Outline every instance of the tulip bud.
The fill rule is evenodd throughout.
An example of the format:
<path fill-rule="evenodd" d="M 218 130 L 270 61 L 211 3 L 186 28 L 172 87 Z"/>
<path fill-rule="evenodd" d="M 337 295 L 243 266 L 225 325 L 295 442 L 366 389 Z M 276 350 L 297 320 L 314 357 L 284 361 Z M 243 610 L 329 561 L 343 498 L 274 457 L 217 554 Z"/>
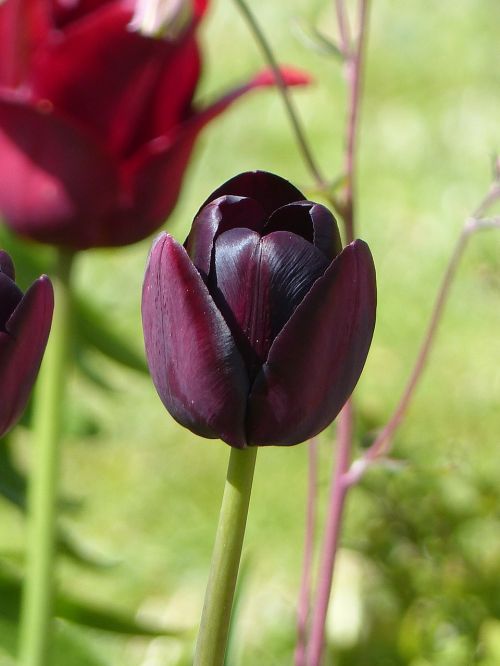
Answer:
<path fill-rule="evenodd" d="M 372 257 L 367 244 L 358 239 L 342 250 L 336 221 L 325 207 L 305 199 L 301 192 L 279 176 L 259 171 L 240 174 L 213 192 L 197 214 L 184 248 L 166 233 L 159 236 L 151 251 L 144 281 L 142 307 L 145 344 L 150 371 L 157 390 L 168 411 L 180 423 L 201 436 L 221 439 L 238 448 L 254 445 L 292 445 L 316 435 L 335 418 L 354 389 L 364 365 L 373 334 L 376 308 L 376 281 Z"/>
<path fill-rule="evenodd" d="M 0 250 L 0 426 L 0 437 L 7 433 L 16 423 L 24 410 L 40 366 L 50 330 L 54 304 L 52 284 L 46 276 L 39 277 L 24 294 L 15 283 L 14 266 L 8 254 Z"/>

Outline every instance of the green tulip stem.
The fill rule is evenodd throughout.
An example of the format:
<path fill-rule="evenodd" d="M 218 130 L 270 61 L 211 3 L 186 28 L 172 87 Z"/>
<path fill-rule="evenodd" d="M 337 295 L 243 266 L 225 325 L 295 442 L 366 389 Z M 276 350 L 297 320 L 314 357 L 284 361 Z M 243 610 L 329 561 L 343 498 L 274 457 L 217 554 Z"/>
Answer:
<path fill-rule="evenodd" d="M 36 386 L 33 415 L 34 429 L 33 458 L 28 496 L 28 517 L 27 558 L 20 627 L 20 657 L 19 662 L 21 666 L 47 666 L 50 662 L 49 654 L 53 601 L 54 579 L 56 512 L 61 433 L 62 409 L 66 387 L 71 318 L 70 277 L 74 255 L 60 249 L 53 279 L 55 294 L 55 307 L 50 337 Z"/>
<path fill-rule="evenodd" d="M 223 666 L 226 648 L 234 594 L 241 555 L 250 498 L 257 451 L 257 446 L 242 450 L 232 447 L 230 457 L 226 481 L 213 553 L 211 566 L 194 660 L 194 666 Z"/>

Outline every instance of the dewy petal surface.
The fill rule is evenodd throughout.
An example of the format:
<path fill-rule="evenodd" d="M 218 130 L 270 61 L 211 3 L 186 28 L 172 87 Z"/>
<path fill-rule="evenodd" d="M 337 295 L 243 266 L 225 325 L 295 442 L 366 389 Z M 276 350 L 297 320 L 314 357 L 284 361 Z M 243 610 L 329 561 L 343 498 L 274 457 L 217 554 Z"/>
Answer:
<path fill-rule="evenodd" d="M 244 429 L 244 417 L 249 384 L 243 361 L 228 327 L 213 301 L 201 277 L 182 246 L 165 233 L 158 239 L 151 252 L 144 282 L 142 308 L 146 351 L 151 374 L 159 395 L 170 413 L 177 421 L 194 432 L 206 437 L 219 437 L 233 446 L 243 448 L 246 444 Z"/>
<path fill-rule="evenodd" d="M 54 301 L 52 285 L 47 277 L 41 277 L 31 285 L 7 322 L 5 331 L 0 331 L 0 372 L 2 399 L 0 406 L 0 437 L 4 434 L 15 424 L 25 407 L 36 377 L 46 345 L 51 326 Z"/>
<path fill-rule="evenodd" d="M 376 281 L 372 256 L 366 243 L 358 240 L 346 247 L 321 278 L 316 282 L 274 342 L 266 363 L 257 377 L 250 393 L 247 420 L 247 438 L 250 445 L 291 445 L 299 443 L 323 430 L 337 415 L 355 387 L 364 365 L 374 330 L 376 306 Z"/>
<path fill-rule="evenodd" d="M 255 199 L 262 207 L 266 216 L 270 216 L 276 209 L 289 203 L 304 200 L 304 195 L 288 181 L 271 173 L 263 171 L 249 171 L 238 175 L 232 178 L 215 190 L 205 202 L 202 207 L 221 196 L 226 195 L 235 195 Z"/>
<path fill-rule="evenodd" d="M 210 292 L 229 325 L 240 350 L 245 359 L 251 381 L 266 359 L 273 341 L 315 280 L 323 274 L 329 262 L 318 249 L 298 235 L 287 231 L 277 231 L 262 237 L 257 233 L 247 228 L 235 228 L 221 234 L 215 241 L 214 269 L 210 274 L 208 285 Z"/>

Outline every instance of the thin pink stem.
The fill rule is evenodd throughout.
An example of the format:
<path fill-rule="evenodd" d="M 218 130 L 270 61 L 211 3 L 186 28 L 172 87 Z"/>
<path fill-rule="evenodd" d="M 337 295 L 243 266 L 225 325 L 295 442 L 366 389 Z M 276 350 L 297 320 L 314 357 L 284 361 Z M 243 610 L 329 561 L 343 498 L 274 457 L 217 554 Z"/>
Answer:
<path fill-rule="evenodd" d="M 500 197 L 500 175 L 497 178 L 491 186 L 488 192 L 473 213 L 471 217 L 472 217 L 473 221 L 478 221 L 485 213 Z"/>
<path fill-rule="evenodd" d="M 344 220 L 347 243 L 354 240 L 355 228 L 355 211 L 357 164 L 357 145 L 363 69 L 364 52 L 366 47 L 369 4 L 369 0 L 360 0 L 359 11 L 359 36 L 354 54 L 346 62 L 346 75 L 348 86 L 349 96 L 344 167 L 347 182 L 346 183 Z"/>
<path fill-rule="evenodd" d="M 312 618 L 310 637 L 307 653 L 307 666 L 319 666 L 324 646 L 325 628 L 334 570 L 338 548 L 346 495 L 348 487 L 342 482 L 350 463 L 350 446 L 353 434 L 352 403 L 350 399 L 344 407 L 339 417 L 338 426 L 338 433 L 337 453 L 330 492 L 329 509 L 325 531 L 319 574 L 317 596 Z"/>
<path fill-rule="evenodd" d="M 234 0 L 247 21 L 253 33 L 255 38 L 261 49 L 266 60 L 273 72 L 287 112 L 299 149 L 308 168 L 321 190 L 327 189 L 328 185 L 314 156 L 309 146 L 308 141 L 297 114 L 287 87 L 284 80 L 279 66 L 269 42 L 263 32 L 255 17 L 244 0 Z"/>
<path fill-rule="evenodd" d="M 234 0 L 235 4 L 239 7 L 263 53 L 264 58 L 272 70 L 287 113 L 289 118 L 296 142 L 306 166 L 315 182 L 317 188 L 327 200 L 334 211 L 343 217 L 343 211 L 332 191 L 332 185 L 324 176 L 311 148 L 307 137 L 294 105 L 271 46 L 255 17 L 244 0 Z"/>
<path fill-rule="evenodd" d="M 349 468 L 353 438 L 353 407 L 350 399 L 339 416 L 337 450 L 337 458 L 332 480 L 328 512 L 321 558 L 319 577 L 307 654 L 307 666 L 319 666 L 323 652 L 326 620 L 335 565 L 347 489 L 343 479 Z M 345 172 L 347 180 L 343 214 L 347 242 L 354 240 L 355 228 L 355 202 L 356 192 L 355 181 L 357 173 L 357 144 L 362 86 L 362 74 L 367 35 L 369 0 L 360 0 L 359 9 L 359 33 L 354 54 L 347 61 L 347 80 L 349 91 L 349 100 L 346 135 Z"/>
<path fill-rule="evenodd" d="M 340 38 L 340 50 L 344 57 L 348 57 L 350 50 L 350 30 L 344 0 L 335 0 L 335 6 Z"/>
<path fill-rule="evenodd" d="M 308 455 L 308 488 L 303 566 L 297 616 L 297 644 L 295 654 L 295 666 L 306 666 L 306 650 L 309 616 L 311 596 L 312 568 L 314 549 L 316 518 L 317 479 L 318 459 L 318 442 L 316 437 L 309 442 Z"/>
<path fill-rule="evenodd" d="M 347 486 L 351 486 L 359 482 L 368 467 L 376 461 L 389 453 L 395 433 L 405 416 L 428 360 L 436 335 L 457 269 L 471 236 L 481 230 L 493 228 L 500 228 L 500 218 L 480 219 L 471 216 L 466 222 L 454 248 L 438 292 L 429 323 L 414 366 L 400 400 L 388 422 L 363 457 L 354 462 L 344 478 L 344 482 Z M 496 183 L 475 211 L 474 215 L 483 214 L 500 196 L 500 187 Z"/>
<path fill-rule="evenodd" d="M 394 433 L 400 424 L 406 413 L 415 389 L 427 362 L 429 354 L 448 296 L 459 263 L 462 256 L 470 235 L 464 230 L 461 234 L 455 247 L 441 284 L 432 313 L 429 325 L 415 363 L 414 367 L 400 401 L 391 418 L 365 455 L 366 459 L 371 460 L 386 453 Z"/>

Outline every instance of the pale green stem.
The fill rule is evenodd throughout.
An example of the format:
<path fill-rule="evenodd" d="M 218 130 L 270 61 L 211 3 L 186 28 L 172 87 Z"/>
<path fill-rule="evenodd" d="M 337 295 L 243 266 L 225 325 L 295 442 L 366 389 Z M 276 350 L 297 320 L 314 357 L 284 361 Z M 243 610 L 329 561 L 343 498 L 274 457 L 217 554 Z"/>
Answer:
<path fill-rule="evenodd" d="M 228 470 L 213 553 L 210 573 L 205 598 L 194 661 L 194 666 L 222 666 L 224 662 L 230 619 L 246 524 L 257 451 L 257 446 L 242 450 L 231 448 Z"/>
<path fill-rule="evenodd" d="M 34 444 L 28 498 L 28 528 L 26 573 L 20 627 L 20 655 L 19 662 L 21 666 L 46 666 L 50 665 L 49 650 L 50 646 L 54 584 L 55 538 L 56 512 L 61 432 L 62 408 L 66 386 L 71 319 L 70 276 L 74 255 L 60 249 L 54 278 L 55 298 L 55 307 L 51 333 L 36 388 L 34 407 Z"/>
<path fill-rule="evenodd" d="M 244 0 L 233 0 L 245 18 L 267 62 L 272 70 L 294 133 L 299 148 L 303 158 L 308 168 L 315 179 L 319 187 L 323 190 L 327 189 L 327 184 L 323 176 L 312 152 L 309 146 L 308 141 L 290 96 L 289 91 L 283 77 L 280 67 L 269 42 L 249 6 Z"/>

